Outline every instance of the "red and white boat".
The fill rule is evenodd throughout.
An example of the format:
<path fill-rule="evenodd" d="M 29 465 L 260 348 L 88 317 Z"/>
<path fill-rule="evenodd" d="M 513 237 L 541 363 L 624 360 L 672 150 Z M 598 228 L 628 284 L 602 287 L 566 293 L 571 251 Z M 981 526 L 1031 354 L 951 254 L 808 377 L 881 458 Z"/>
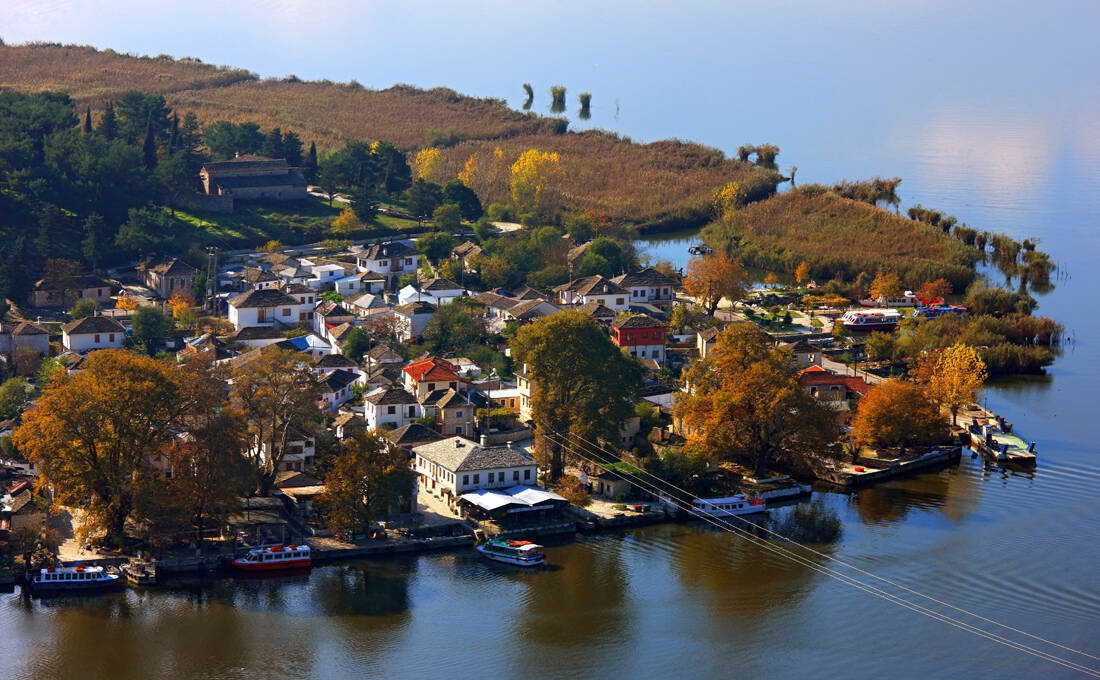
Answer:
<path fill-rule="evenodd" d="M 248 550 L 248 554 L 233 561 L 233 565 L 237 570 L 253 572 L 308 568 L 312 565 L 310 545 L 298 545 L 278 546 Z"/>
<path fill-rule="evenodd" d="M 895 329 L 901 318 L 900 313 L 893 309 L 874 309 L 872 310 L 851 310 L 845 313 L 840 319 L 845 328 L 852 331 L 882 331 Z"/>
<path fill-rule="evenodd" d="M 864 307 L 876 308 L 883 307 L 907 307 L 936 306 L 944 303 L 944 297 L 938 297 L 925 299 L 919 298 L 913 291 L 906 291 L 902 297 L 894 299 L 888 299 L 881 296 L 877 299 L 867 298 L 860 300 L 859 304 Z"/>

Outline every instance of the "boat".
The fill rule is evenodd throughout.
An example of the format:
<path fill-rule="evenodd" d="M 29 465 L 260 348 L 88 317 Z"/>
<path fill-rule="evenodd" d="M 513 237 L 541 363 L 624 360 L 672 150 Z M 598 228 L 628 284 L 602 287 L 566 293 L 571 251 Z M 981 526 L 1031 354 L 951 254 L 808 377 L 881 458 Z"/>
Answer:
<path fill-rule="evenodd" d="M 766 502 L 763 498 L 757 497 L 750 499 L 741 493 L 728 497 L 701 499 L 696 499 L 692 501 L 691 513 L 703 517 L 725 517 L 749 515 L 762 513 L 766 511 Z"/>
<path fill-rule="evenodd" d="M 711 248 L 706 245 L 702 244 L 693 245 L 688 248 L 689 254 L 696 255 L 705 255 L 710 254 L 713 252 Z"/>
<path fill-rule="evenodd" d="M 124 578 L 130 585 L 141 586 L 153 585 L 157 581 L 156 566 L 147 562 L 135 560 L 125 564 L 121 565 L 120 570 Z"/>
<path fill-rule="evenodd" d="M 1023 467 L 1036 467 L 1037 459 L 1034 442 L 1028 444 L 1020 437 L 1010 431 L 1012 427 L 999 418 L 997 422 L 979 426 L 976 420 L 969 428 L 972 446 L 988 460 L 1003 465 L 1009 465 Z"/>
<path fill-rule="evenodd" d="M 256 572 L 309 568 L 312 564 L 310 545 L 298 545 L 278 546 L 252 549 L 245 555 L 232 561 L 233 567 L 241 571 Z"/>
<path fill-rule="evenodd" d="M 543 565 L 545 560 L 542 546 L 529 541 L 523 540 L 492 539 L 485 543 L 477 546 L 476 550 L 487 558 L 499 562 L 519 566 L 530 567 Z"/>
<path fill-rule="evenodd" d="M 883 295 L 878 298 L 865 298 L 860 300 L 859 304 L 864 307 L 876 308 L 879 307 L 905 307 L 938 306 L 943 304 L 944 298 L 939 296 L 932 298 L 921 298 L 911 291 L 905 291 L 904 295 L 898 298 L 885 298 Z"/>
<path fill-rule="evenodd" d="M 933 319 L 940 316 L 951 315 L 960 316 L 967 313 L 968 309 L 964 306 L 951 305 L 945 306 L 935 306 L 919 307 L 914 310 L 914 316 L 924 318 Z"/>
<path fill-rule="evenodd" d="M 899 311 L 892 309 L 873 309 L 871 310 L 851 310 L 847 312 L 840 318 L 840 322 L 849 330 L 856 331 L 872 331 L 893 330 L 899 322 L 901 317 Z"/>
<path fill-rule="evenodd" d="M 48 567 L 40 569 L 28 585 L 33 592 L 40 593 L 58 593 L 91 591 L 108 589 L 121 585 L 122 581 L 118 572 L 110 571 L 101 566 L 77 566 L 75 567 Z"/>

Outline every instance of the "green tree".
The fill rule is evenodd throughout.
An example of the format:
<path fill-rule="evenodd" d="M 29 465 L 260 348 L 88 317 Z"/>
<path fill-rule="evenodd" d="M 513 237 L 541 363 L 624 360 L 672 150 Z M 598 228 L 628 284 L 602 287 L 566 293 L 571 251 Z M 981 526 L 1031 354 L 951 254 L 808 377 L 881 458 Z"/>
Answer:
<path fill-rule="evenodd" d="M 81 319 L 95 314 L 99 309 L 99 305 L 95 300 L 88 298 L 82 298 L 75 303 L 70 310 L 70 315 L 73 320 Z"/>
<path fill-rule="evenodd" d="M 453 180 L 444 186 L 442 202 L 458 205 L 463 220 L 472 221 L 480 219 L 484 212 L 481 202 L 476 193 L 459 180 Z"/>
<path fill-rule="evenodd" d="M 93 130 L 90 107 L 86 107 L 86 114 L 84 120 L 83 132 L 86 134 L 91 134 Z"/>
<path fill-rule="evenodd" d="M 536 453 L 549 470 L 550 480 L 556 480 L 563 474 L 569 436 L 578 436 L 593 441 L 601 438 L 618 442 L 620 426 L 633 414 L 633 400 L 641 386 L 642 368 L 639 363 L 625 356 L 591 317 L 581 312 L 569 310 L 541 319 L 520 329 L 510 343 L 517 365 L 525 365 L 533 385 L 532 412 L 538 431 L 547 434 L 536 441 Z"/>
<path fill-rule="evenodd" d="M 170 336 L 175 332 L 175 327 L 173 319 L 157 308 L 152 306 L 140 306 L 134 313 L 132 317 L 132 331 L 131 336 L 134 342 L 145 350 L 151 357 L 156 351 L 157 345 L 159 340 Z"/>
<path fill-rule="evenodd" d="M 280 127 L 275 127 L 268 132 L 260 149 L 260 154 L 272 158 L 285 158 L 285 150 L 282 133 Z"/>
<path fill-rule="evenodd" d="M 146 128 L 145 138 L 142 147 L 143 158 L 145 166 L 148 170 L 153 170 L 157 164 L 157 144 L 154 130 L 151 121 Z"/>
<path fill-rule="evenodd" d="M 461 227 L 461 212 L 458 205 L 452 204 L 443 204 L 436 208 L 431 215 L 436 228 L 442 232 L 448 233 L 458 231 Z"/>
<path fill-rule="evenodd" d="M 5 419 L 15 418 L 22 412 L 26 404 L 30 386 L 22 377 L 12 377 L 0 384 L 0 418 Z"/>
<path fill-rule="evenodd" d="M 143 255 L 154 251 L 170 240 L 174 221 L 165 211 L 155 206 L 150 205 L 142 208 L 130 209 L 127 221 L 122 225 L 115 237 L 115 245 L 127 252 Z"/>
<path fill-rule="evenodd" d="M 467 298 L 462 298 L 440 307 L 426 325 L 422 333 L 423 344 L 428 351 L 437 354 L 462 351 L 466 348 L 484 342 L 487 337 L 483 315 L 485 307 L 480 302 Z"/>
<path fill-rule="evenodd" d="M 342 538 L 350 538 L 355 532 L 366 529 L 371 523 L 397 510 L 411 498 L 415 476 L 408 464 L 408 457 L 404 450 L 393 446 L 377 432 L 366 433 L 360 432 L 340 442 L 337 453 L 324 477 L 325 491 L 317 503 L 332 531 Z"/>
<path fill-rule="evenodd" d="M 85 220 L 83 225 L 84 237 L 82 244 L 82 254 L 89 263 L 93 271 L 97 270 L 105 254 L 106 244 L 104 234 L 105 228 L 103 218 L 96 213 L 92 213 Z"/>
<path fill-rule="evenodd" d="M 118 134 L 117 123 L 113 102 L 109 101 L 105 104 L 104 113 L 96 130 L 107 140 L 112 140 L 116 138 Z"/>
<path fill-rule="evenodd" d="M 370 347 L 371 343 L 370 335 L 362 329 L 354 326 L 349 332 L 345 338 L 344 343 L 341 353 L 346 357 L 355 361 L 359 361 Z"/>
<path fill-rule="evenodd" d="M 302 167 L 303 175 L 308 183 L 313 183 L 317 181 L 318 163 L 317 151 L 315 142 L 311 142 L 308 153 Z"/>
<path fill-rule="evenodd" d="M 406 206 L 410 213 L 421 223 L 433 214 L 435 210 L 442 203 L 442 188 L 437 184 L 417 179 L 408 190 L 406 197 Z"/>
<path fill-rule="evenodd" d="M 449 233 L 443 231 L 427 234 L 417 239 L 416 246 L 418 251 L 434 263 L 449 257 L 453 248 L 456 245 L 454 237 Z"/>

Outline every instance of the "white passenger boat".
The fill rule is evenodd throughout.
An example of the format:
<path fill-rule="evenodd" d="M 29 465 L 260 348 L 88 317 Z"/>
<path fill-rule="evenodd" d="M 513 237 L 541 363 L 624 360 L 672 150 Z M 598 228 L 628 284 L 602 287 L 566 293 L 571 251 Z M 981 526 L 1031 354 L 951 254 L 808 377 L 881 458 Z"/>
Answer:
<path fill-rule="evenodd" d="M 733 496 L 719 498 L 699 499 L 692 500 L 691 513 L 703 517 L 725 517 L 758 514 L 766 511 L 766 501 L 759 497 L 750 499 L 743 495 L 738 494 Z"/>
<path fill-rule="evenodd" d="M 38 593 L 55 593 L 89 591 L 106 589 L 121 585 L 120 575 L 115 572 L 109 572 L 101 566 L 51 567 L 41 569 L 29 583 L 31 590 Z"/>
<path fill-rule="evenodd" d="M 232 561 L 234 568 L 240 571 L 251 572 L 266 572 L 282 570 L 304 569 L 311 567 L 312 563 L 310 545 L 298 545 L 278 546 L 252 549 L 245 555 Z"/>
<path fill-rule="evenodd" d="M 495 561 L 518 566 L 530 567 L 544 564 L 545 559 L 542 546 L 528 541 L 520 540 L 493 539 L 476 547 L 477 551 L 487 558 Z"/>
<path fill-rule="evenodd" d="M 895 329 L 901 318 L 899 312 L 894 309 L 874 309 L 872 310 L 850 310 L 841 317 L 840 321 L 846 329 L 853 331 L 886 331 Z"/>

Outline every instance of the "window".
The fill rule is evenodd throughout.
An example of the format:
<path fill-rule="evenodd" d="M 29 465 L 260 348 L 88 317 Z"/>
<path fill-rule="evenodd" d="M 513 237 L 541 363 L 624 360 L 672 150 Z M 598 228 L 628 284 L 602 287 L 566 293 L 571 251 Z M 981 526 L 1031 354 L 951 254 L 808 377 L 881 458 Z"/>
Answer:
<path fill-rule="evenodd" d="M 531 475 L 531 471 L 529 468 L 524 470 L 524 478 L 525 480 L 529 480 Z"/>
<path fill-rule="evenodd" d="M 405 263 L 407 265 L 411 265 L 413 261 L 412 258 L 406 258 Z"/>
<path fill-rule="evenodd" d="M 387 414 L 390 415 L 395 415 L 396 413 L 396 407 L 394 406 L 388 406 L 387 409 Z"/>
<path fill-rule="evenodd" d="M 100 341 L 100 336 L 99 334 L 95 334 L 94 337 L 94 341 L 95 343 L 99 343 Z"/>
<path fill-rule="evenodd" d="M 517 470 L 513 472 L 513 481 L 518 481 L 519 479 L 519 471 Z"/>
<path fill-rule="evenodd" d="M 291 309 L 289 308 L 284 308 L 282 311 L 282 316 L 286 317 L 290 317 L 291 315 Z"/>
<path fill-rule="evenodd" d="M 475 473 L 473 477 L 473 482 L 474 484 L 478 484 L 479 482 L 479 474 Z"/>
<path fill-rule="evenodd" d="M 433 391 L 435 388 L 435 384 L 433 383 L 429 383 L 427 384 L 427 388 L 429 391 Z"/>
<path fill-rule="evenodd" d="M 469 483 L 469 475 L 464 475 L 463 478 L 463 485 L 468 485 Z"/>
<path fill-rule="evenodd" d="M 463 416 L 463 412 L 460 410 L 456 412 L 456 417 L 458 418 L 462 418 Z"/>
<path fill-rule="evenodd" d="M 490 484 L 494 482 L 494 474 L 496 474 L 492 472 L 488 473 L 488 480 L 487 480 Z"/>
<path fill-rule="evenodd" d="M 408 417 L 415 417 L 415 407 L 413 406 L 409 406 L 408 409 Z"/>
<path fill-rule="evenodd" d="M 109 342 L 114 342 L 115 338 L 115 334 L 114 333 L 110 333 L 112 334 L 109 334 Z"/>
<path fill-rule="evenodd" d="M 616 298 L 616 305 L 618 305 L 620 306 L 624 304 L 624 298 Z"/>
<path fill-rule="evenodd" d="M 388 260 L 382 260 L 378 263 L 381 264 L 379 265 L 384 267 L 388 265 Z"/>
<path fill-rule="evenodd" d="M 457 383 L 455 382 L 450 382 L 448 386 L 452 389 L 457 389 Z"/>

